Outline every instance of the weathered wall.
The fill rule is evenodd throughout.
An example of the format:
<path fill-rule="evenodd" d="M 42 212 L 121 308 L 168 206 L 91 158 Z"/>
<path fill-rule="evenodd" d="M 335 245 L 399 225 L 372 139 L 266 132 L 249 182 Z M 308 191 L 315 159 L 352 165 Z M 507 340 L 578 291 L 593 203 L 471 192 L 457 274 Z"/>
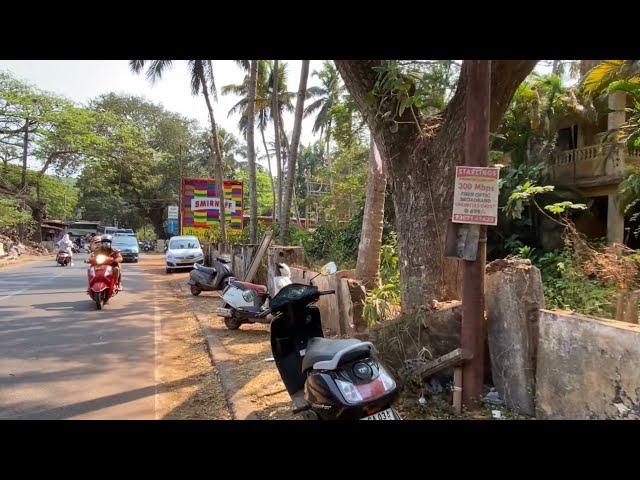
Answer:
<path fill-rule="evenodd" d="M 527 415 L 534 415 L 536 352 L 538 344 L 538 325 L 539 309 L 545 306 L 540 272 L 529 260 L 517 259 L 500 259 L 490 263 L 486 268 L 485 293 L 489 348 L 494 385 L 509 407 Z"/>
<path fill-rule="evenodd" d="M 536 416 L 545 419 L 640 419 L 640 325 L 555 311 L 541 310 L 539 322 L 539 340 L 537 370 Z"/>

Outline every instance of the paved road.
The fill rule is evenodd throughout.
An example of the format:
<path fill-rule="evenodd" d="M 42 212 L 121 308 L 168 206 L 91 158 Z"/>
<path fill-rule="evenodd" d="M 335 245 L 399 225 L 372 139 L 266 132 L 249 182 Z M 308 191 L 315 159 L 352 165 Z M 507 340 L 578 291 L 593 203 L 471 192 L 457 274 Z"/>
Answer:
<path fill-rule="evenodd" d="M 155 419 L 155 332 L 158 327 L 154 312 L 154 299 L 151 275 L 141 264 L 125 264 L 123 268 L 124 289 L 99 312 L 86 293 L 87 282 L 86 275 L 87 265 L 82 261 L 87 255 L 76 257 L 74 267 L 58 267 L 53 260 L 33 262 L 0 270 L 0 419 Z"/>

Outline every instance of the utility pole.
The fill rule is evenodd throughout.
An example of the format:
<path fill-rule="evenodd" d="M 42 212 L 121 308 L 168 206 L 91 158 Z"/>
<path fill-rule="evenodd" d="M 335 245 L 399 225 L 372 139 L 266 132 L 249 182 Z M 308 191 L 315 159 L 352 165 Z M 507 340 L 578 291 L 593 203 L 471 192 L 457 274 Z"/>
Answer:
<path fill-rule="evenodd" d="M 478 246 L 476 260 L 472 261 L 463 260 L 462 322 L 461 335 L 461 346 L 473 352 L 473 358 L 464 364 L 462 375 L 462 402 L 469 408 L 477 407 L 483 392 L 485 331 L 484 310 L 484 277 L 485 273 L 487 230 L 486 226 L 480 225 Z M 474 60 L 465 62 L 467 66 L 467 80 L 465 101 L 466 105 L 466 127 L 464 141 L 465 166 L 486 167 L 489 149 L 489 140 L 491 65 L 491 60 Z"/>

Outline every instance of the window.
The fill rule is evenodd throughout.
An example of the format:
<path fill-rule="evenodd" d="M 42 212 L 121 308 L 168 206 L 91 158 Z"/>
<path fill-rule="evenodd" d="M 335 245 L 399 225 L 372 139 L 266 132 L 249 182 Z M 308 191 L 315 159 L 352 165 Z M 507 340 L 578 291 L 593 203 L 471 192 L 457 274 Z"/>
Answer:
<path fill-rule="evenodd" d="M 189 249 L 200 248 L 199 241 L 195 238 L 191 239 L 172 239 L 169 245 L 169 249 L 174 250 Z"/>

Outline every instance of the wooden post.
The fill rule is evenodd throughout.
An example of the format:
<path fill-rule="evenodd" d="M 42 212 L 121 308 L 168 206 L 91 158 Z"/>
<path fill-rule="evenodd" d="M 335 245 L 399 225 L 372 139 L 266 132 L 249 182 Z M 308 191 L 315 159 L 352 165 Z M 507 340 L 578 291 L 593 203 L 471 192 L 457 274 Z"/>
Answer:
<path fill-rule="evenodd" d="M 454 370 L 454 375 L 453 398 L 453 407 L 456 414 L 459 415 L 462 413 L 462 377 L 463 371 L 462 367 L 456 367 Z"/>
<path fill-rule="evenodd" d="M 485 333 L 484 322 L 484 279 L 486 255 L 486 226 L 481 226 L 476 261 L 463 261 L 462 323 L 461 334 L 461 346 L 473 352 L 473 360 L 465 363 L 463 369 L 463 375 L 465 387 L 462 395 L 464 404 L 473 408 L 479 406 L 483 386 Z M 483 167 L 487 164 L 489 144 L 490 89 L 491 83 L 491 60 L 474 60 L 464 62 L 467 66 L 466 111 L 466 127 L 464 139 L 464 151 L 465 165 Z"/>
<path fill-rule="evenodd" d="M 622 291 L 618 293 L 616 313 L 616 320 L 631 323 L 638 324 L 638 302 L 640 298 L 640 290 L 636 290 L 632 291 Z"/>

